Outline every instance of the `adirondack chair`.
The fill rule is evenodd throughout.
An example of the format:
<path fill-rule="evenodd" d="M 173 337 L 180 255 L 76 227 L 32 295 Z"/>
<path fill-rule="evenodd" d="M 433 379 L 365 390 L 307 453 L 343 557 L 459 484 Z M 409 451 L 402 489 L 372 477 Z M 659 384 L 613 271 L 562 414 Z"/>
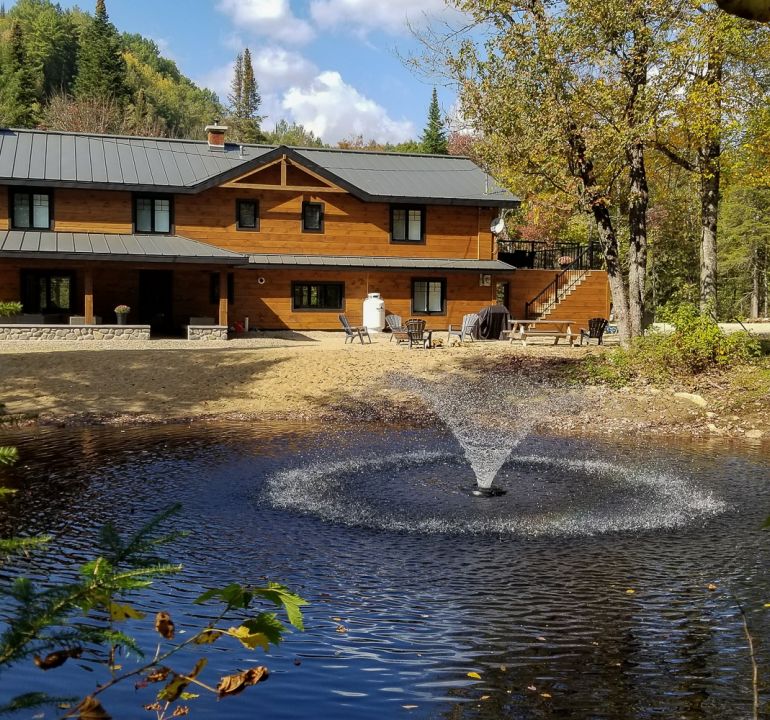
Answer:
<path fill-rule="evenodd" d="M 403 342 L 409 342 L 409 336 L 406 326 L 404 326 L 401 316 L 395 315 L 387 315 L 385 318 L 386 324 L 391 332 L 390 342 L 395 338 L 397 340 L 397 344 Z"/>
<path fill-rule="evenodd" d="M 362 345 L 364 344 L 364 336 L 368 338 L 370 345 L 371 343 L 371 337 L 369 336 L 368 329 L 364 326 L 351 326 L 345 314 L 340 314 L 339 319 L 342 325 L 346 335 L 345 340 L 345 345 L 349 340 L 352 344 L 356 337 L 359 339 Z"/>
<path fill-rule="evenodd" d="M 603 335 L 608 324 L 608 319 L 598 317 L 589 319 L 589 328 L 587 332 L 584 328 L 580 328 L 580 344 L 583 345 L 583 339 L 585 338 L 587 344 L 592 340 L 596 340 L 598 345 L 601 345 L 603 341 Z"/>
<path fill-rule="evenodd" d="M 409 341 L 409 348 L 416 346 L 425 349 L 430 348 L 431 336 L 429 332 L 426 336 L 425 328 L 427 321 L 419 319 L 408 319 L 406 325 Z"/>
<path fill-rule="evenodd" d="M 454 327 L 450 324 L 448 329 L 447 344 L 449 345 L 452 337 L 454 336 L 458 337 L 460 342 L 462 342 L 467 338 L 474 341 L 474 337 L 479 321 L 479 315 L 474 313 L 464 315 L 462 325 L 460 328 Z"/>

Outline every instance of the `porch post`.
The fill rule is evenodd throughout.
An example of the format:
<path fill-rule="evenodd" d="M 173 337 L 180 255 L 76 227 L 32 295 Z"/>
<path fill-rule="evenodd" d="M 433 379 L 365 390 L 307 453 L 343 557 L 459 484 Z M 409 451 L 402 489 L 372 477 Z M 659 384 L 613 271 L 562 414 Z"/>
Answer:
<path fill-rule="evenodd" d="M 228 272 L 221 269 L 219 279 L 219 326 L 228 326 Z"/>
<path fill-rule="evenodd" d="M 93 278 L 93 272 L 91 268 L 87 267 L 84 274 L 84 321 L 86 325 L 94 324 L 95 320 L 94 315 Z"/>

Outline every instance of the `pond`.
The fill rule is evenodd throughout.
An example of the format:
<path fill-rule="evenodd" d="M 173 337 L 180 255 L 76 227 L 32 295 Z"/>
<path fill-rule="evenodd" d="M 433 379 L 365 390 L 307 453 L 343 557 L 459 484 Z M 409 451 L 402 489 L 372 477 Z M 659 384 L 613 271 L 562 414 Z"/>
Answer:
<path fill-rule="evenodd" d="M 17 444 L 23 460 L 0 478 L 20 491 L 4 503 L 0 520 L 3 532 L 52 532 L 56 551 L 15 560 L 5 575 L 18 571 L 40 580 L 65 577 L 92 553 L 98 528 L 109 519 L 127 531 L 173 501 L 184 504 L 176 525 L 191 534 L 168 549 L 167 558 L 185 564 L 183 574 L 154 585 L 136 604 L 150 611 L 167 608 L 182 631 L 200 627 L 201 608 L 191 601 L 205 589 L 233 581 L 260 583 L 268 576 L 306 597 L 305 632 L 295 632 L 267 656 L 223 639 L 208 650 L 207 680 L 259 663 L 270 667 L 270 681 L 218 702 L 204 695 L 192 704 L 192 717 L 267 718 L 707 718 L 750 717 L 752 710 L 752 668 L 737 598 L 744 606 L 757 647 L 762 705 L 767 702 L 768 636 L 768 534 L 760 528 L 770 509 L 768 448 L 700 440 L 672 442 L 637 437 L 615 440 L 529 436 L 521 442 L 495 482 L 508 491 L 502 498 L 473 498 L 465 492 L 473 478 L 452 435 L 444 429 L 349 427 L 251 423 L 155 427 L 16 430 L 4 433 L 2 444 Z M 86 694 L 100 678 L 71 663 L 46 674 L 28 663 L 2 673 L 0 701 L 29 689 L 63 695 Z M 115 718 L 154 717 L 142 709 L 158 687 L 136 691 L 128 681 L 104 695 L 104 705 Z M 157 640 L 150 618 L 129 627 L 145 648 L 153 649 Z M 55 718 L 56 709 L 30 711 L 28 717 Z"/>

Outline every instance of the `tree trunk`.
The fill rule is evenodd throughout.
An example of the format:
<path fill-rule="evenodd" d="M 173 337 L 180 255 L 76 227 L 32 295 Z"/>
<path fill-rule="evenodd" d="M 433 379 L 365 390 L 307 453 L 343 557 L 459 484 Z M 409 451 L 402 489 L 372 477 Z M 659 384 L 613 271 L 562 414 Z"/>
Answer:
<path fill-rule="evenodd" d="M 750 304 L 750 318 L 754 320 L 758 319 L 760 314 L 762 287 L 762 276 L 761 265 L 759 255 L 759 246 L 753 246 L 751 262 L 752 284 L 752 288 Z"/>
<path fill-rule="evenodd" d="M 700 253 L 700 305 L 701 311 L 711 310 L 716 312 L 717 292 L 717 225 L 720 185 L 719 152 L 719 143 L 712 143 L 707 152 L 707 157 L 701 168 L 701 230 Z"/>
<path fill-rule="evenodd" d="M 643 334 L 643 320 L 645 304 L 645 292 L 647 261 L 647 228 L 646 217 L 649 199 L 649 195 L 644 162 L 644 145 L 640 142 L 636 142 L 626 151 L 629 164 L 630 190 L 630 200 L 628 213 L 629 221 L 629 248 L 628 295 L 630 333 L 632 338 Z"/>

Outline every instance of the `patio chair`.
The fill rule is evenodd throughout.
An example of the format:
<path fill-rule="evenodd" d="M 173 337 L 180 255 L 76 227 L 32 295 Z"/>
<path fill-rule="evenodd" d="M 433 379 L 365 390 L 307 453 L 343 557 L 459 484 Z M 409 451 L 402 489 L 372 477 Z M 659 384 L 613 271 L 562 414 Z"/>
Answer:
<path fill-rule="evenodd" d="M 430 333 L 426 334 L 425 330 L 426 324 L 426 320 L 416 319 L 408 319 L 406 325 L 410 349 L 415 346 L 425 349 L 430 347 L 431 336 Z"/>
<path fill-rule="evenodd" d="M 368 329 L 364 326 L 351 326 L 345 314 L 340 314 L 339 319 L 342 325 L 346 335 L 345 340 L 345 344 L 349 341 L 352 343 L 357 336 L 363 346 L 364 343 L 364 335 L 368 340 L 371 345 L 371 337 L 369 336 Z"/>
<path fill-rule="evenodd" d="M 580 344 L 583 345 L 583 339 L 585 338 L 587 344 L 592 340 L 596 340 L 597 344 L 601 345 L 603 341 L 603 336 L 608 324 L 608 320 L 604 318 L 598 317 L 589 319 L 589 328 L 587 332 L 584 328 L 580 328 Z"/>
<path fill-rule="evenodd" d="M 401 316 L 395 315 L 387 315 L 385 319 L 387 327 L 390 329 L 391 333 L 390 342 L 395 338 L 397 340 L 397 344 L 403 342 L 409 342 L 409 337 L 406 326 L 404 326 Z"/>
<path fill-rule="evenodd" d="M 448 346 L 453 336 L 458 337 L 460 342 L 464 342 L 466 338 L 473 340 L 479 321 L 479 315 L 474 313 L 464 315 L 462 325 L 460 328 L 449 325 L 447 339 Z"/>

